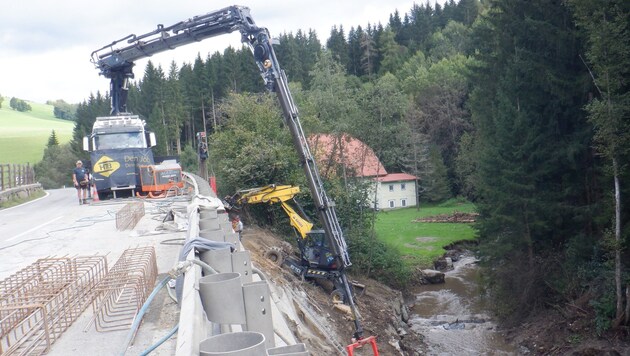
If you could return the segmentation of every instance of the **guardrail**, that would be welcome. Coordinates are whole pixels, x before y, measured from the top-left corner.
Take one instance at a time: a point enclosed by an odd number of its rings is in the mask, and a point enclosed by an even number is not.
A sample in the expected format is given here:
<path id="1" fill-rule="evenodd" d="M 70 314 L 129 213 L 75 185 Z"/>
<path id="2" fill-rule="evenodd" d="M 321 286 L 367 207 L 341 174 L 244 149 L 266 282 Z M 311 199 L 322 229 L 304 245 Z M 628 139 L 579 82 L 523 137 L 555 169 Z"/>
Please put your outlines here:
<path id="1" fill-rule="evenodd" d="M 0 190 L 5 190 L 23 185 L 27 185 L 35 183 L 35 176 L 33 167 L 28 164 L 0 164 Z"/>
<path id="2" fill-rule="evenodd" d="M 201 177 L 186 173 L 184 179 L 187 185 L 193 187 L 194 196 L 188 208 L 188 226 L 186 243 L 193 246 L 187 254 L 187 249 L 182 250 L 180 258 L 199 261 L 218 273 L 204 275 L 198 264 L 193 265 L 184 275 L 181 284 L 180 319 L 175 356 L 202 355 L 287 355 L 304 356 L 309 355 L 305 345 L 297 342 L 293 333 L 279 308 L 280 302 L 267 279 L 251 263 L 250 253 L 239 243 L 238 234 L 234 233 L 222 205 L 206 181 Z M 234 248 L 225 248 L 227 242 Z"/>

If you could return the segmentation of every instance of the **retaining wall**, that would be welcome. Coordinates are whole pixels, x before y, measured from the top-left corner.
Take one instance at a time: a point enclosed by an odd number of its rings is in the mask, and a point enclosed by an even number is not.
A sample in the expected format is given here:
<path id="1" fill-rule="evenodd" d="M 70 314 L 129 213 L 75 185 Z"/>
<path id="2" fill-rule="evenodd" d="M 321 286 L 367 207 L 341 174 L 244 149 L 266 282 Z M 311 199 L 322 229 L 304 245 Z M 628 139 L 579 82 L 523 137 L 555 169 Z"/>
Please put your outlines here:
<path id="1" fill-rule="evenodd" d="M 38 192 L 42 191 L 43 189 L 40 183 L 35 183 L 33 184 L 25 185 L 12 188 L 5 190 L 0 191 L 0 204 L 14 199 L 25 199 L 29 197 Z"/>

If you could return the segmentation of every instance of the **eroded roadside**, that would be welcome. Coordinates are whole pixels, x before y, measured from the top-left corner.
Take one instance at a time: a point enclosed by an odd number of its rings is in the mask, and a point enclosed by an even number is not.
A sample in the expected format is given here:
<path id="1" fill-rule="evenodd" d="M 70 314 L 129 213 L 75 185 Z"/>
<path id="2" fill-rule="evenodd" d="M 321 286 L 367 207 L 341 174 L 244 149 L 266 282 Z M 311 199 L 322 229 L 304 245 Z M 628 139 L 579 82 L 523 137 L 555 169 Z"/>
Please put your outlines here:
<path id="1" fill-rule="evenodd" d="M 276 291 L 278 298 L 293 298 L 297 319 L 287 315 L 298 338 L 307 345 L 312 355 L 324 355 L 343 354 L 339 348 L 350 343 L 354 330 L 354 324 L 344 309 L 335 307 L 325 287 L 301 280 L 288 270 L 277 266 L 263 257 L 268 248 L 279 245 L 281 240 L 266 230 L 255 227 L 248 227 L 244 230 L 242 243 L 252 254 L 252 261 L 266 273 Z M 362 294 L 357 294 L 356 301 L 362 317 L 364 336 L 377 335 L 379 351 L 381 355 L 427 355 L 427 346 L 422 335 L 411 328 L 409 323 L 409 311 L 405 305 L 402 293 L 371 279 L 359 278 L 356 281 L 367 286 Z M 361 355 L 371 355 L 366 349 Z"/>

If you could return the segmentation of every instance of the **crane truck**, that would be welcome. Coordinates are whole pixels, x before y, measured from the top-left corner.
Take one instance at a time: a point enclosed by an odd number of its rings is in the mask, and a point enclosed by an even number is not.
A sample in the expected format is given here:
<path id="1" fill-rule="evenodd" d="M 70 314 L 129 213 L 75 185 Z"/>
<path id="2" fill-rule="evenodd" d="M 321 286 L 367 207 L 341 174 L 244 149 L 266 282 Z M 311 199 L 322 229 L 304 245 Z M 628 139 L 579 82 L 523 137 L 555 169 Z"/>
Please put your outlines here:
<path id="1" fill-rule="evenodd" d="M 339 282 L 345 292 L 346 302 L 350 307 L 354 324 L 354 339 L 366 344 L 370 343 L 377 354 L 374 337 L 364 338 L 361 320 L 346 274 L 346 269 L 352 265 L 342 230 L 335 211 L 335 204 L 327 195 L 314 158 L 311 152 L 299 119 L 298 110 L 290 92 L 286 75 L 280 66 L 272 46 L 272 41 L 267 28 L 257 26 L 250 14 L 249 8 L 235 5 L 182 21 L 170 26 L 158 25 L 156 30 L 140 35 L 132 34 L 108 44 L 92 53 L 92 61 L 103 76 L 110 79 L 112 113 L 126 112 L 128 82 L 133 76 L 134 61 L 168 50 L 213 37 L 238 31 L 241 36 L 241 41 L 250 48 L 266 89 L 276 94 L 283 113 L 284 122 L 291 134 L 294 147 L 298 153 L 314 203 L 324 230 Z M 356 343 L 348 346 L 348 351 L 352 347 L 357 347 Z"/>

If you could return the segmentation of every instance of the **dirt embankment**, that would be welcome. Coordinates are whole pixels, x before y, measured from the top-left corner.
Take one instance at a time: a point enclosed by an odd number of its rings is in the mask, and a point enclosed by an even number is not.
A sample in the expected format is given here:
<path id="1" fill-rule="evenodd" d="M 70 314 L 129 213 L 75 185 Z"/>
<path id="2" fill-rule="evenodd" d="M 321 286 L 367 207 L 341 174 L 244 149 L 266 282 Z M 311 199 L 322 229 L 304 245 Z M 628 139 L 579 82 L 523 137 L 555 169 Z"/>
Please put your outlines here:
<path id="1" fill-rule="evenodd" d="M 569 303 L 564 307 L 558 306 L 554 309 L 543 310 L 535 312 L 519 325 L 503 331 L 507 341 L 518 347 L 522 354 L 539 355 L 602 356 L 630 356 L 630 334 L 628 329 L 607 332 L 600 336 L 596 336 L 595 316 L 592 310 L 586 305 L 575 305 L 578 303 Z"/>
<path id="2" fill-rule="evenodd" d="M 283 296 L 291 300 L 298 319 L 292 322 L 294 331 L 313 355 L 328 355 L 341 354 L 344 347 L 350 343 L 355 330 L 354 323 L 343 308 L 336 308 L 330 296 L 330 290 L 325 286 L 302 280 L 286 268 L 280 268 L 263 256 L 271 246 L 281 246 L 281 240 L 266 230 L 255 227 L 247 227 L 243 233 L 242 242 L 251 253 L 254 264 L 264 272 Z M 426 354 L 426 346 L 423 341 L 423 336 L 410 329 L 407 323 L 409 315 L 401 293 L 373 280 L 348 276 L 357 282 L 366 286 L 362 293 L 357 293 L 356 301 L 360 314 L 365 337 L 373 335 L 377 337 L 378 348 L 381 355 L 417 355 Z M 373 355 L 370 346 L 364 347 L 354 355 Z"/>

